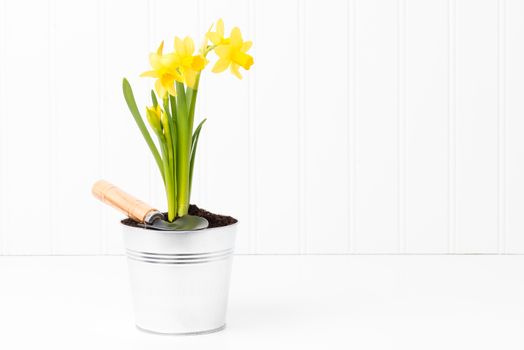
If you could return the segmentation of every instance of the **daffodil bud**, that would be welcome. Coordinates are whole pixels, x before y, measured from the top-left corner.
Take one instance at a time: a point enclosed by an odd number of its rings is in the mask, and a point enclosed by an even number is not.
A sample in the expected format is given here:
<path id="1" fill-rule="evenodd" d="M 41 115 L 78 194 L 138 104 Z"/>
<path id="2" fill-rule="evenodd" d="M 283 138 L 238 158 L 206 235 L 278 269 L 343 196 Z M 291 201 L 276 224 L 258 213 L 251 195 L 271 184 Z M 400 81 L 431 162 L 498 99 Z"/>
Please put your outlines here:
<path id="1" fill-rule="evenodd" d="M 163 129 L 166 133 L 167 135 L 169 132 L 169 121 L 166 113 L 162 111 L 160 118 L 160 121 L 162 125 Z"/>
<path id="2" fill-rule="evenodd" d="M 160 118 L 160 121 L 162 125 L 164 137 L 167 142 L 168 147 L 172 148 L 172 139 L 170 126 L 170 122 L 168 116 L 166 112 L 162 110 Z"/>
<path id="3" fill-rule="evenodd" d="M 146 112 L 148 121 L 154 132 L 158 134 L 162 134 L 161 115 L 163 114 L 161 109 L 159 105 L 155 106 L 157 107 L 146 107 Z"/>

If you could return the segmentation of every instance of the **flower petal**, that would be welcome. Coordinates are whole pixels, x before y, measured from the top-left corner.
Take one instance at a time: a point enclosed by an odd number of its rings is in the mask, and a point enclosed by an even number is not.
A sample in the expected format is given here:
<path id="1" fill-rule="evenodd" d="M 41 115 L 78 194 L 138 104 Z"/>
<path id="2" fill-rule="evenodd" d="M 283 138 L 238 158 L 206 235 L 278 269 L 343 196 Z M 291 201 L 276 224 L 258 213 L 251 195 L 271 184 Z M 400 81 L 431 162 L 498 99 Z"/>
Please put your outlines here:
<path id="1" fill-rule="evenodd" d="M 224 24 L 222 19 L 219 19 L 217 22 L 216 26 L 217 34 L 221 37 L 223 38 L 224 34 Z"/>
<path id="2" fill-rule="evenodd" d="M 140 77 L 146 77 L 157 78 L 158 76 L 156 71 L 147 71 L 140 74 Z"/>
<path id="3" fill-rule="evenodd" d="M 252 45 L 252 41 L 247 41 L 242 44 L 241 51 L 245 53 L 246 52 L 250 49 Z"/>
<path id="4" fill-rule="evenodd" d="M 149 58 L 150 64 L 154 71 L 155 70 L 159 70 L 162 68 L 161 57 L 163 57 L 155 53 L 151 53 L 149 56 Z"/>
<path id="5" fill-rule="evenodd" d="M 155 83 L 155 89 L 159 97 L 163 98 L 165 95 L 166 91 L 160 79 L 157 79 Z"/>
<path id="6" fill-rule="evenodd" d="M 174 44 L 176 53 L 181 56 L 186 56 L 185 50 L 185 46 L 183 40 L 178 37 L 175 37 L 175 41 Z"/>
<path id="7" fill-rule="evenodd" d="M 242 76 L 239 71 L 239 65 L 235 63 L 232 63 L 230 67 L 231 74 L 232 72 L 237 78 L 242 79 Z"/>
<path id="8" fill-rule="evenodd" d="M 214 32 L 208 32 L 207 34 L 207 38 L 215 45 L 219 45 L 222 39 L 222 38 L 218 33 Z"/>
<path id="9" fill-rule="evenodd" d="M 224 72 L 222 71 L 226 70 L 231 62 L 231 60 L 222 58 L 220 58 L 215 64 L 212 70 L 212 72 L 217 73 Z"/>
<path id="10" fill-rule="evenodd" d="M 167 54 L 160 57 L 160 60 L 159 60 L 162 67 L 162 68 L 167 69 L 172 69 L 177 66 L 177 58 L 175 54 L 171 53 L 172 54 Z"/>
<path id="11" fill-rule="evenodd" d="M 187 35 L 184 39 L 185 54 L 188 55 L 192 55 L 194 51 L 194 43 L 192 38 L 188 36 Z"/>
<path id="12" fill-rule="evenodd" d="M 223 45 L 225 46 L 220 46 L 215 48 L 215 53 L 221 58 L 229 58 L 231 50 L 231 47 L 228 45 Z"/>
<path id="13" fill-rule="evenodd" d="M 176 90 L 174 85 L 172 85 L 167 88 L 167 89 L 170 95 L 174 96 L 176 97 L 177 95 Z"/>
<path id="14" fill-rule="evenodd" d="M 231 34 L 231 45 L 234 47 L 241 47 L 242 45 L 242 36 L 239 28 L 237 27 L 236 27 L 232 29 Z"/>
<path id="15" fill-rule="evenodd" d="M 157 50 L 157 55 L 162 55 L 164 43 L 164 41 L 162 41 Z"/>
<path id="16" fill-rule="evenodd" d="M 195 83 L 196 77 L 197 72 L 191 69 L 186 69 L 184 72 L 184 74 L 186 85 L 192 88 L 193 87 Z"/>
<path id="17" fill-rule="evenodd" d="M 206 34 L 203 39 L 199 49 L 199 52 L 203 54 L 205 51 L 207 47 L 209 38 L 207 36 L 207 34 Z"/>

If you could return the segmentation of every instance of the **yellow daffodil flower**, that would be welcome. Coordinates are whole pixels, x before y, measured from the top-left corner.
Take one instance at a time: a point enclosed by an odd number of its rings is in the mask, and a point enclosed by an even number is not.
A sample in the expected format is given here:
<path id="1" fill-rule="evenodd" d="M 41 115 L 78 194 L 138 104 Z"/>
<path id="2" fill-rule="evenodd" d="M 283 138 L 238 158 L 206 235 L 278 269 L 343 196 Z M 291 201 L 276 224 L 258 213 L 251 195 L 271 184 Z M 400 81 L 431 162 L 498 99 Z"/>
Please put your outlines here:
<path id="1" fill-rule="evenodd" d="M 164 117 L 161 115 L 165 114 L 162 110 L 159 104 L 155 108 L 154 106 L 150 107 L 146 107 L 146 111 L 147 119 L 150 125 L 157 135 L 163 134 L 162 133 L 161 119 Z"/>
<path id="2" fill-rule="evenodd" d="M 212 70 L 215 73 L 220 73 L 230 67 L 231 72 L 241 80 L 242 76 L 239 71 L 239 67 L 249 70 L 254 61 L 252 56 L 246 53 L 252 45 L 251 41 L 244 42 L 239 28 L 235 27 L 231 32 L 231 36 L 229 39 L 229 43 L 225 43 L 221 44 L 215 48 L 215 52 L 220 59 L 215 64 Z M 218 30 L 218 23 L 217 25 L 217 32 Z"/>
<path id="3" fill-rule="evenodd" d="M 174 65 L 174 54 L 163 54 L 163 41 L 158 48 L 156 53 L 151 53 L 149 57 L 150 63 L 152 70 L 142 73 L 140 77 L 147 77 L 156 78 L 155 89 L 158 95 L 162 98 L 168 93 L 176 97 L 176 92 L 174 84 L 175 81 L 183 81 L 182 77 L 178 71 L 176 65 Z"/>
<path id="4" fill-rule="evenodd" d="M 187 86 L 192 88 L 195 84 L 196 76 L 205 66 L 206 60 L 201 54 L 193 55 L 195 48 L 193 40 L 189 37 L 185 37 L 182 41 L 179 37 L 175 37 L 175 51 L 173 55 L 173 62 L 184 79 L 180 82 L 185 82 Z"/>

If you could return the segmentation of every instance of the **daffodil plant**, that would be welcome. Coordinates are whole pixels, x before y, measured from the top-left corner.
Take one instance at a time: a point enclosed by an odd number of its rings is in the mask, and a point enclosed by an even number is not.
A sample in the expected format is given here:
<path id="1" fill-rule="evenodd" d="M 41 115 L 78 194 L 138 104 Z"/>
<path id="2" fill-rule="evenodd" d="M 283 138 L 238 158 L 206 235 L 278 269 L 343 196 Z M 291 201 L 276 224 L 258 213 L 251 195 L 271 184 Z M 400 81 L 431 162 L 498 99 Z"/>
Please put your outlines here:
<path id="1" fill-rule="evenodd" d="M 252 45 L 252 41 L 243 41 L 240 28 L 232 28 L 229 38 L 224 36 L 224 25 L 221 19 L 208 31 L 200 48 L 196 53 L 193 39 L 189 37 L 174 39 L 174 52 L 164 53 L 164 42 L 161 43 L 156 52 L 149 54 L 151 69 L 140 76 L 156 79 L 151 95 L 152 104 L 145 109 L 148 124 L 158 140 L 158 147 L 153 140 L 141 116 L 130 85 L 127 79 L 123 78 L 123 93 L 129 109 L 147 144 L 156 162 L 164 183 L 168 207 L 168 220 L 172 221 L 188 214 L 194 165 L 200 131 L 206 119 L 203 119 L 194 129 L 194 118 L 197 95 L 201 74 L 209 62 L 207 54 L 214 52 L 218 58 L 212 69 L 213 73 L 220 73 L 228 69 L 241 80 L 240 67 L 248 71 L 253 64 L 253 57 L 246 53 Z"/>

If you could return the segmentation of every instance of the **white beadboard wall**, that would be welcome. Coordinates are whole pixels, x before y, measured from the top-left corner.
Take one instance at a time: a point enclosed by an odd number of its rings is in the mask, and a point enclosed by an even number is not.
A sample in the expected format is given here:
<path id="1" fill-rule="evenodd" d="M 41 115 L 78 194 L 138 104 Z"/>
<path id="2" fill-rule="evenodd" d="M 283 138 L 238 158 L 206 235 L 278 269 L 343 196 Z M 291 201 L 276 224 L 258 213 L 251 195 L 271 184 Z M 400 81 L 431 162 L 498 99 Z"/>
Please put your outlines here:
<path id="1" fill-rule="evenodd" d="M 121 254 L 120 215 L 94 200 L 89 193 L 92 182 L 103 177 L 155 205 L 165 206 L 160 179 L 147 149 L 122 99 L 121 78 L 130 78 L 140 105 L 144 106 L 153 81 L 139 78 L 138 74 L 148 68 L 147 54 L 163 40 L 170 46 L 174 34 L 201 37 L 213 21 L 223 16 L 227 26 L 238 25 L 253 42 L 254 67 L 241 82 L 230 75 L 205 74 L 201 88 L 197 118 L 208 117 L 199 149 L 193 201 L 206 209 L 239 217 L 241 223 L 236 250 L 242 254 L 524 253 L 524 2 L 520 0 L 263 0 L 148 0 L 72 1 L 0 0 L 0 255 Z"/>

